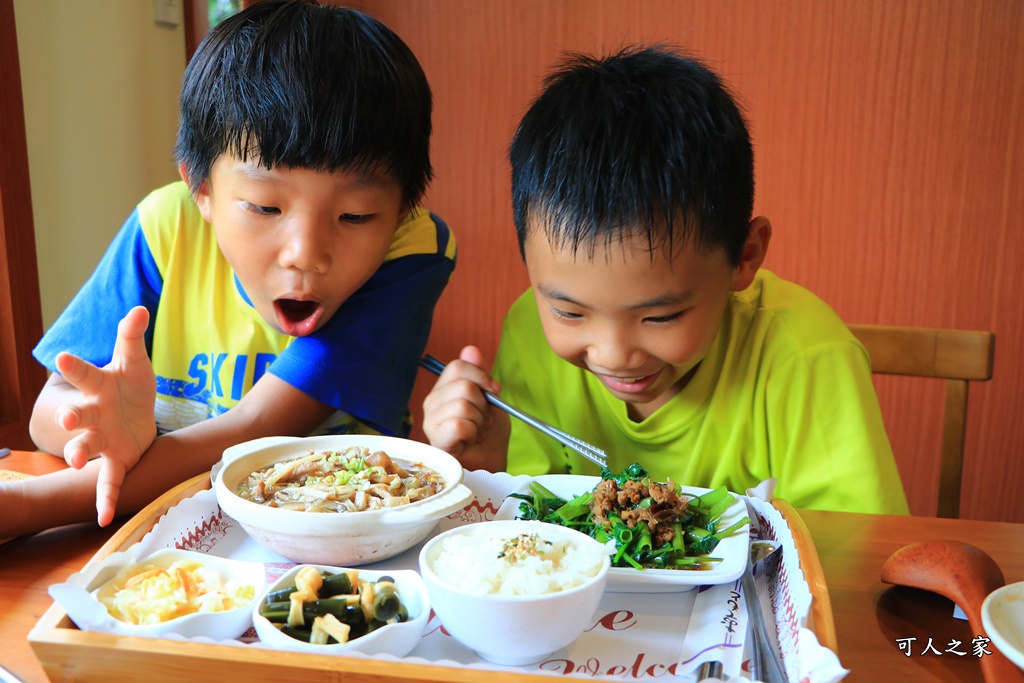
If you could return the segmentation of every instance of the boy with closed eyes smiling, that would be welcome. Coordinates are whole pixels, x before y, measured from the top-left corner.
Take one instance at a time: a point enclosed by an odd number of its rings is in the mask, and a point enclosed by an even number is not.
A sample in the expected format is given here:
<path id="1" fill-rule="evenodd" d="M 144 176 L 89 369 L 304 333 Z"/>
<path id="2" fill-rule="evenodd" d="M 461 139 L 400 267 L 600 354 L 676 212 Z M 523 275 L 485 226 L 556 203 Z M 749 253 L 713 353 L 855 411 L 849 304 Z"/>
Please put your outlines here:
<path id="1" fill-rule="evenodd" d="M 813 294 L 761 268 L 772 233 L 768 219 L 752 216 L 754 189 L 753 152 L 743 115 L 719 78 L 699 62 L 665 47 L 629 48 L 604 58 L 572 55 L 546 79 L 543 91 L 521 120 L 510 149 L 514 221 L 531 288 L 513 304 L 507 315 L 491 377 L 479 348 L 469 346 L 447 366 L 424 403 L 424 431 L 431 443 L 460 457 L 466 467 L 535 475 L 553 472 L 599 474 L 597 465 L 487 404 L 481 389 L 498 393 L 511 404 L 605 450 L 613 473 L 639 461 L 655 480 L 742 491 L 772 477 L 777 480 L 776 494 L 798 507 L 901 514 L 909 511 L 872 384 L 868 355 L 835 313 Z"/>
<path id="2" fill-rule="evenodd" d="M 418 205 L 430 180 L 431 92 L 423 71 L 408 47 L 388 28 L 362 12 L 309 2 L 260 2 L 217 25 L 205 39 L 185 71 L 176 154 L 183 180 L 150 193 L 132 213 L 93 275 L 35 349 L 35 358 L 54 371 L 36 402 L 29 428 L 39 449 L 64 456 L 73 468 L 21 482 L 0 484 L 0 538 L 98 517 L 101 526 L 117 515 L 136 511 L 177 483 L 212 468 L 226 447 L 261 436 L 348 432 L 408 435 L 408 403 L 435 306 L 454 267 L 455 243 L 444 222 Z"/>

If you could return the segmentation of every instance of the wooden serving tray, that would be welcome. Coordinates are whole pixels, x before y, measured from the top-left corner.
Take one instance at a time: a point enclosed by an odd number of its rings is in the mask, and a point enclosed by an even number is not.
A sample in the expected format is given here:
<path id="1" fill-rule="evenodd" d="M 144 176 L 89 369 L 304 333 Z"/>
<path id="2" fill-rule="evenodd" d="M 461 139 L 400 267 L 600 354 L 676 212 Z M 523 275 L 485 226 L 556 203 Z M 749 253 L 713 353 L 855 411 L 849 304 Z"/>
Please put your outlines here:
<path id="1" fill-rule="evenodd" d="M 116 681 L 213 681 L 244 680 L 248 683 L 279 683 L 286 680 L 359 682 L 436 681 L 475 683 L 542 683 L 552 680 L 550 675 L 500 671 L 457 666 L 277 651 L 261 648 L 86 632 L 79 630 L 56 602 L 47 610 L 29 634 L 28 641 L 50 679 L 108 683 Z M 808 530 L 794 508 L 784 501 L 773 502 L 790 526 L 813 601 L 807 627 L 814 632 L 820 644 L 836 651 L 835 632 L 830 603 L 820 562 Z M 90 560 L 90 564 L 139 542 L 171 507 L 210 486 L 209 474 L 201 474 L 169 490 L 126 523 Z"/>

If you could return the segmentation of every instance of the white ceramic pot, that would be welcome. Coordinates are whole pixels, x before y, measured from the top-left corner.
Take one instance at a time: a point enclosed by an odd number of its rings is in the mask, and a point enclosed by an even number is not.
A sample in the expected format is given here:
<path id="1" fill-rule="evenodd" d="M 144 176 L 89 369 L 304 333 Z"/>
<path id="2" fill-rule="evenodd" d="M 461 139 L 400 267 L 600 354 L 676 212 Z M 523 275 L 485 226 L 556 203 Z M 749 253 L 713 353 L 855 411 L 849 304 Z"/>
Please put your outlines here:
<path id="1" fill-rule="evenodd" d="M 464 471 L 458 460 L 444 451 L 416 441 L 384 436 L 352 435 L 330 435 L 304 438 L 270 437 L 243 443 L 226 450 L 213 481 L 218 503 L 225 513 L 237 521 L 254 540 L 293 562 L 339 566 L 356 566 L 389 558 L 417 544 L 427 536 L 440 519 L 464 507 L 473 498 L 473 492 L 463 484 Z M 242 498 L 235 493 L 237 488 L 252 472 L 305 455 L 309 451 L 339 451 L 354 446 L 365 446 L 372 451 L 384 450 L 391 458 L 419 463 L 439 473 L 446 483 L 440 492 L 422 500 L 392 508 L 345 513 L 317 513 L 268 507 Z"/>

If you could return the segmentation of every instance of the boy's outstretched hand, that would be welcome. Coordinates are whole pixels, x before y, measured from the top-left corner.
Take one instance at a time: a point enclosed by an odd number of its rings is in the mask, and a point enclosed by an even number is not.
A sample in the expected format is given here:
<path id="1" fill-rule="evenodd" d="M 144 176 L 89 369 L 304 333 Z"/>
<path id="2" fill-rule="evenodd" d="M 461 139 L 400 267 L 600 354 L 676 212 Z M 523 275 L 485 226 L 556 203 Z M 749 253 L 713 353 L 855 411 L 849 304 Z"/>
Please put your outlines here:
<path id="1" fill-rule="evenodd" d="M 101 369 L 69 353 L 58 354 L 55 365 L 65 381 L 79 390 L 81 397 L 76 403 L 59 405 L 55 414 L 58 425 L 68 432 L 81 431 L 64 446 L 64 458 L 70 466 L 80 469 L 91 459 L 101 457 L 97 486 L 97 509 L 99 525 L 104 526 L 112 521 L 121 486 L 127 471 L 134 466 L 156 438 L 154 411 L 156 388 L 155 377 L 145 344 L 145 332 L 149 323 L 149 313 L 146 308 L 139 306 L 132 309 L 119 323 L 116 342 L 110 363 Z"/>
<path id="2" fill-rule="evenodd" d="M 484 469 L 492 471 L 502 471 L 506 468 L 509 437 L 511 427 L 509 415 L 487 403 L 484 390 L 497 393 L 501 388 L 487 373 L 482 353 L 476 346 L 466 346 L 460 353 L 459 358 L 448 363 L 431 391 L 424 400 L 424 433 L 432 445 L 448 452 L 460 459 L 466 469 Z"/>

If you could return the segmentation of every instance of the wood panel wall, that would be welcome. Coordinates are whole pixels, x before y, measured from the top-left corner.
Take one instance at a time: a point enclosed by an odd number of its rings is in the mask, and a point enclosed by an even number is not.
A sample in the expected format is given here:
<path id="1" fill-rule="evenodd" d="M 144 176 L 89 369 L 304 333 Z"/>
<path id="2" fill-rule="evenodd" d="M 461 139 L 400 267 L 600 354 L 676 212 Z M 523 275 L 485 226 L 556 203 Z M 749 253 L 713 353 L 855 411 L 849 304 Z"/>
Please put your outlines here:
<path id="1" fill-rule="evenodd" d="M 46 380 L 46 370 L 31 357 L 32 347 L 42 334 L 38 271 L 36 257 L 21 82 L 12 0 L 0 0 L 0 138 L 0 447 L 34 449 L 28 433 L 28 424 L 35 398 Z"/>
<path id="2" fill-rule="evenodd" d="M 757 154 L 757 212 L 771 218 L 775 232 L 766 267 L 815 291 L 850 322 L 994 330 L 997 335 L 995 375 L 990 382 L 971 386 L 963 517 L 1024 522 L 1024 304 L 1024 248 L 1018 206 L 1024 193 L 1024 8 L 1019 0 L 792 0 L 782 3 L 739 0 L 364 0 L 357 5 L 394 27 L 419 57 L 434 89 L 436 110 L 433 149 L 436 177 L 426 203 L 450 222 L 460 246 L 458 267 L 436 313 L 429 352 L 448 360 L 466 343 L 478 344 L 493 358 L 504 309 L 528 284 L 514 241 L 505 153 L 516 121 L 537 92 L 541 77 L 563 51 L 606 52 L 631 43 L 667 42 L 680 45 L 707 60 L 730 83 L 747 110 Z M 876 383 L 888 428 L 914 514 L 934 514 L 941 411 L 940 383 L 900 378 L 878 378 Z M 415 398 L 417 408 L 434 377 L 422 373 Z"/>

